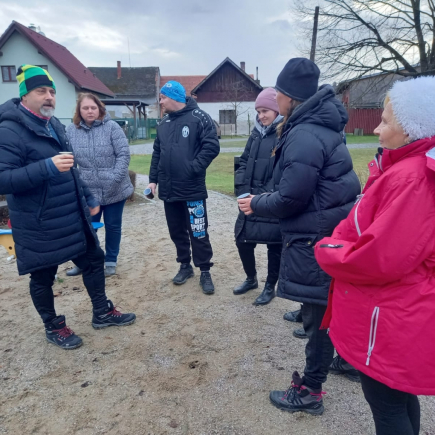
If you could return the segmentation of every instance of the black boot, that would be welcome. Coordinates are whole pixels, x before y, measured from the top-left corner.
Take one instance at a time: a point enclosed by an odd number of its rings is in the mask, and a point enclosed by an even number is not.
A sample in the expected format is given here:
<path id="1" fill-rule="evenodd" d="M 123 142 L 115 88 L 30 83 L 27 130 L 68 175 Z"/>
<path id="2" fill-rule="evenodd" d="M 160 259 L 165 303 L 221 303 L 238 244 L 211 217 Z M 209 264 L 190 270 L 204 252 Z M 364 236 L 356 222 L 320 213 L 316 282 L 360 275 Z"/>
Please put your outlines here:
<path id="1" fill-rule="evenodd" d="M 313 389 L 303 384 L 303 380 L 299 376 L 298 372 L 294 372 L 292 378 L 292 383 L 288 390 L 284 391 L 270 391 L 270 400 L 273 405 L 282 410 L 290 412 L 305 412 L 314 415 L 322 415 L 324 411 L 323 401 L 322 397 L 325 393 L 321 389 Z"/>
<path id="2" fill-rule="evenodd" d="M 275 296 L 275 285 L 269 284 L 271 283 L 266 282 L 263 292 L 257 298 L 254 302 L 253 305 L 266 305 L 271 302 L 271 301 Z"/>
<path id="3" fill-rule="evenodd" d="M 293 331 L 293 336 L 297 338 L 304 339 L 308 339 L 308 337 L 304 329 L 305 328 L 300 328 Z"/>
<path id="4" fill-rule="evenodd" d="M 329 367 L 329 373 L 339 375 L 341 374 L 345 376 L 350 380 L 354 382 L 360 382 L 360 378 L 359 373 L 356 369 L 339 355 L 337 355 L 334 359 Z"/>
<path id="5" fill-rule="evenodd" d="M 302 313 L 301 309 L 299 310 L 293 311 L 285 313 L 283 319 L 284 317 L 284 320 L 292 322 L 300 323 L 303 321 L 302 318 Z"/>
<path id="6" fill-rule="evenodd" d="M 80 347 L 82 344 L 82 340 L 79 336 L 75 335 L 73 331 L 66 326 L 65 316 L 58 316 L 50 322 L 45 325 L 46 334 L 46 338 L 48 342 L 54 344 L 63 349 L 74 349 Z"/>
<path id="7" fill-rule="evenodd" d="M 108 302 L 108 307 L 93 312 L 92 325 L 95 329 L 100 329 L 105 328 L 111 326 L 126 326 L 135 322 L 136 316 L 134 313 L 129 313 L 123 314 L 116 309 L 113 304 L 109 299 Z"/>
<path id="8" fill-rule="evenodd" d="M 194 276 L 194 272 L 192 267 L 190 263 L 182 263 L 180 267 L 179 271 L 175 277 L 173 279 L 173 283 L 177 285 L 181 285 L 185 283 L 188 279 Z"/>
<path id="9" fill-rule="evenodd" d="M 253 277 L 247 277 L 245 281 L 239 286 L 234 289 L 233 292 L 234 295 L 239 295 L 244 294 L 250 290 L 258 288 L 258 284 L 257 277 L 255 276 Z"/>

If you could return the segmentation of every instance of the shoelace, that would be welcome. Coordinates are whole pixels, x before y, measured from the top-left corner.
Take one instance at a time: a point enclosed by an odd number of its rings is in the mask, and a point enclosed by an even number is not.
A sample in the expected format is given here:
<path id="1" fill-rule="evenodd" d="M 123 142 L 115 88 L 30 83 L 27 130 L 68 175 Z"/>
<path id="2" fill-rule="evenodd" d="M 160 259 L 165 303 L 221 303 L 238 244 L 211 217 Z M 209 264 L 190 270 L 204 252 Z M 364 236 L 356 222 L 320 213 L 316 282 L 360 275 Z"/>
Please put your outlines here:
<path id="1" fill-rule="evenodd" d="M 205 275 L 205 274 L 203 275 L 204 279 L 204 283 L 209 284 L 213 283 L 212 282 L 211 275 L 209 274 Z"/>
<path id="2" fill-rule="evenodd" d="M 297 385 L 292 381 L 290 386 L 285 392 L 283 399 L 287 399 L 288 401 L 289 396 L 292 400 L 293 399 L 300 388 L 301 387 Z"/>
<path id="3" fill-rule="evenodd" d="M 71 329 L 66 326 L 64 328 L 57 330 L 52 330 L 59 335 L 64 338 L 68 338 L 70 336 L 74 334 L 74 333 Z"/>
<path id="4" fill-rule="evenodd" d="M 314 397 L 316 397 L 318 402 L 323 399 L 321 398 L 328 393 L 322 391 L 319 393 L 315 393 L 309 392 L 310 395 Z M 300 389 L 303 390 L 308 390 L 305 386 L 301 386 Z"/>
<path id="5" fill-rule="evenodd" d="M 112 311 L 111 311 L 107 314 L 114 316 L 118 316 L 118 317 L 122 316 L 122 313 L 116 308 L 120 308 L 121 307 L 116 307 L 114 306 Z"/>

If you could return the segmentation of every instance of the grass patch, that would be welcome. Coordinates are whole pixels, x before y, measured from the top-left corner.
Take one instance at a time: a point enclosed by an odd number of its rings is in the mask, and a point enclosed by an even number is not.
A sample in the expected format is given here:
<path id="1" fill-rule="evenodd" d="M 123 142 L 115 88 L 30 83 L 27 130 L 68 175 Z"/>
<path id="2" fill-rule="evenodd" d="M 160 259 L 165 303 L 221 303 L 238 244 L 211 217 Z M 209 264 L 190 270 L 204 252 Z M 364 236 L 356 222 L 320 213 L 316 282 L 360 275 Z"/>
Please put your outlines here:
<path id="1" fill-rule="evenodd" d="M 129 145 L 139 145 L 151 143 L 154 143 L 154 139 L 138 139 L 130 141 Z"/>
<path id="2" fill-rule="evenodd" d="M 234 156 L 240 156 L 240 152 L 235 153 L 222 153 L 214 160 L 208 169 L 206 181 L 208 189 L 230 195 L 234 195 Z M 355 171 L 360 179 L 361 183 L 364 184 L 368 176 L 368 170 L 367 165 L 373 158 L 377 151 L 377 148 L 368 148 L 364 149 L 353 149 L 349 150 L 353 161 Z M 151 155 L 132 155 L 129 169 L 140 174 L 149 174 Z"/>
<path id="3" fill-rule="evenodd" d="M 245 148 L 247 142 L 247 138 L 246 140 L 235 141 L 229 142 L 221 142 L 220 145 L 221 148 Z"/>
<path id="4" fill-rule="evenodd" d="M 376 145 L 379 141 L 378 136 L 372 135 L 359 136 L 355 136 L 352 134 L 346 134 L 346 138 L 347 144 L 372 143 L 376 143 Z"/>

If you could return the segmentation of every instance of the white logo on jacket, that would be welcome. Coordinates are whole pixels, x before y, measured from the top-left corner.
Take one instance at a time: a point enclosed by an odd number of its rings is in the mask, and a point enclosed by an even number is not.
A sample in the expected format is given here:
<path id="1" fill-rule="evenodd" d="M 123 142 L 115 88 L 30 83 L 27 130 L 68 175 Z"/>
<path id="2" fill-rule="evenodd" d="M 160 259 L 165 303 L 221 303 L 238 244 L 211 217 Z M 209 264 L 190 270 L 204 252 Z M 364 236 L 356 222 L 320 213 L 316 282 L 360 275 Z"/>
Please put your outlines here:
<path id="1" fill-rule="evenodd" d="M 182 134 L 184 138 L 188 137 L 189 135 L 189 128 L 188 126 L 184 126 L 182 130 Z"/>

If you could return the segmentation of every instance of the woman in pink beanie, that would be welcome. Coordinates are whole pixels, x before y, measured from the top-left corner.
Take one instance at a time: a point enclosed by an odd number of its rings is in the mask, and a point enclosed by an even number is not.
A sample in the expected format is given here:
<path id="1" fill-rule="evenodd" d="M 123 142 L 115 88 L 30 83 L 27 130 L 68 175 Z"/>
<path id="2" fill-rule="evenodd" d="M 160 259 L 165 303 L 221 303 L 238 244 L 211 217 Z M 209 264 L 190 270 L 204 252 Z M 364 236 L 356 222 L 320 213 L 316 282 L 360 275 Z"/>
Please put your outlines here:
<path id="1" fill-rule="evenodd" d="M 257 195 L 270 191 L 274 185 L 271 183 L 274 160 L 273 151 L 277 144 L 276 126 L 284 119 L 279 113 L 279 109 L 276 100 L 276 92 L 274 88 L 267 88 L 258 95 L 255 104 L 257 115 L 254 129 L 247 143 L 244 151 L 240 159 L 240 166 L 235 175 L 235 186 L 237 196 L 247 193 Z M 235 240 L 246 276 L 246 280 L 232 292 L 236 295 L 240 295 L 258 287 L 254 250 L 257 244 L 267 244 L 268 252 L 268 273 L 266 283 L 263 291 L 255 301 L 253 305 L 267 305 L 275 296 L 275 286 L 278 281 L 282 241 L 278 219 L 263 218 L 253 214 L 248 216 L 240 212 L 235 225 Z"/>

